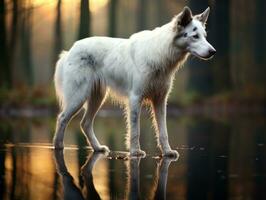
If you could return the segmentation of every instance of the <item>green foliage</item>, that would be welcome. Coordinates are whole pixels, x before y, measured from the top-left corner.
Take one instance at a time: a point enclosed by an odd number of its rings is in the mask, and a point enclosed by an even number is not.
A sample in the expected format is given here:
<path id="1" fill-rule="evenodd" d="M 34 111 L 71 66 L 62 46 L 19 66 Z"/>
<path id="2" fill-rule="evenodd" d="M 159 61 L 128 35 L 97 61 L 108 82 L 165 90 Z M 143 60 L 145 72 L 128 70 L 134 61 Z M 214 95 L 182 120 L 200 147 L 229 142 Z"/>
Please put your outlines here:
<path id="1" fill-rule="evenodd" d="M 227 91 L 220 93 L 217 94 L 208 99 L 207 102 L 215 103 L 216 104 L 226 104 L 239 103 L 237 104 L 245 103 L 262 104 L 266 102 L 266 93 L 265 89 L 257 86 L 250 85 L 237 90 Z"/>
<path id="2" fill-rule="evenodd" d="M 196 91 L 190 91 L 186 93 L 181 98 L 180 100 L 182 105 L 185 106 L 186 106 L 197 103 L 201 103 L 203 100 L 204 96 L 198 92 Z"/>
<path id="3" fill-rule="evenodd" d="M 42 86 L 36 87 L 22 86 L 20 87 L 14 88 L 10 90 L 9 90 L 5 88 L 0 88 L 0 105 L 3 106 L 13 106 L 17 107 L 30 106 L 49 106 L 54 105 L 56 104 L 56 100 L 55 95 L 53 91 L 50 87 L 40 87 Z"/>

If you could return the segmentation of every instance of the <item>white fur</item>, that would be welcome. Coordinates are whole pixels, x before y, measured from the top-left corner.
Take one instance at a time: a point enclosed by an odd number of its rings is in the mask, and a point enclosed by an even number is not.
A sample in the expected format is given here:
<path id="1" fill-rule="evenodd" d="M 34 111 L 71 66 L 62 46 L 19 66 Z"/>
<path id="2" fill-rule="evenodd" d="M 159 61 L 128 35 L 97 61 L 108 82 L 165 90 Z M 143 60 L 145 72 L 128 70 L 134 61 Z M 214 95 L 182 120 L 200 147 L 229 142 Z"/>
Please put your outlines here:
<path id="1" fill-rule="evenodd" d="M 178 21 L 182 19 L 181 13 L 170 22 L 163 26 L 150 31 L 143 31 L 132 35 L 129 39 L 125 39 L 102 37 L 92 37 L 77 41 L 69 51 L 62 54 L 57 64 L 55 74 L 55 86 L 62 110 L 58 118 L 57 127 L 54 142 L 56 148 L 63 148 L 63 143 L 64 131 L 71 117 L 85 104 L 86 112 L 82 120 L 81 125 L 83 131 L 92 147 L 97 151 L 105 151 L 109 148 L 100 145 L 93 131 L 93 122 L 96 114 L 103 103 L 107 93 L 109 92 L 125 105 L 127 114 L 130 151 L 131 155 L 144 155 L 145 153 L 140 149 L 139 138 L 139 119 L 141 108 L 143 102 L 150 102 L 152 106 L 154 122 L 158 136 L 158 143 L 164 155 L 177 155 L 176 151 L 171 150 L 168 140 L 166 124 L 166 106 L 168 95 L 171 89 L 175 72 L 187 58 L 190 52 L 199 57 L 208 57 L 207 53 L 211 47 L 204 37 L 205 32 L 204 25 L 195 18 L 185 27 L 178 26 Z M 192 27 L 197 27 L 197 32 L 201 37 L 199 41 L 195 41 L 191 38 L 195 32 Z M 188 32 L 186 39 L 179 35 Z"/>

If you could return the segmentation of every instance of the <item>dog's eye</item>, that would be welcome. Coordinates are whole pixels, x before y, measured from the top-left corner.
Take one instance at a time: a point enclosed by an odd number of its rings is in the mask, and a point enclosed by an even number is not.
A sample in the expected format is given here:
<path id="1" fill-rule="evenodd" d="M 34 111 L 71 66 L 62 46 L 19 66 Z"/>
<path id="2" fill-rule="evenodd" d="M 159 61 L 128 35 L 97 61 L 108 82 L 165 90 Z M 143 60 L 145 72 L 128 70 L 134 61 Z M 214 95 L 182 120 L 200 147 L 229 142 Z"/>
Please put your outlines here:
<path id="1" fill-rule="evenodd" d="M 187 37 L 187 33 L 184 33 L 183 36 L 186 37 Z"/>
<path id="2" fill-rule="evenodd" d="M 199 39 L 199 35 L 197 34 L 193 36 L 193 38 L 198 39 Z"/>

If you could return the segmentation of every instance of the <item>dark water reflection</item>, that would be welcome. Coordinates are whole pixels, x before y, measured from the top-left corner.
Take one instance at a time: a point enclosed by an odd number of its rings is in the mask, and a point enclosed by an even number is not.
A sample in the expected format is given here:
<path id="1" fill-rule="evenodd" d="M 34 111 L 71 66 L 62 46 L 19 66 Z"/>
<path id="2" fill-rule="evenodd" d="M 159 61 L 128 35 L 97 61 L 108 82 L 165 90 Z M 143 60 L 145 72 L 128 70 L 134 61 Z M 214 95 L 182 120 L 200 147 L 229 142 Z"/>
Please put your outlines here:
<path id="1" fill-rule="evenodd" d="M 180 156 L 178 160 L 163 159 L 159 157 L 149 120 L 143 119 L 141 128 L 142 132 L 141 141 L 143 148 L 148 154 L 146 158 L 132 159 L 125 159 L 125 148 L 123 143 L 125 128 L 124 122 L 118 118 L 98 118 L 95 129 L 100 140 L 114 151 L 111 155 L 93 154 L 85 145 L 84 139 L 79 130 L 77 121 L 73 121 L 67 130 L 66 139 L 67 148 L 63 151 L 53 151 L 50 142 L 52 138 L 54 126 L 54 120 L 49 118 L 29 120 L 18 119 L 10 120 L 0 120 L 0 199 L 126 199 L 266 199 L 266 130 L 265 117 L 257 117 L 253 116 L 214 120 L 208 120 L 200 118 L 172 118 L 168 120 L 170 142 L 173 147 L 179 150 Z"/>

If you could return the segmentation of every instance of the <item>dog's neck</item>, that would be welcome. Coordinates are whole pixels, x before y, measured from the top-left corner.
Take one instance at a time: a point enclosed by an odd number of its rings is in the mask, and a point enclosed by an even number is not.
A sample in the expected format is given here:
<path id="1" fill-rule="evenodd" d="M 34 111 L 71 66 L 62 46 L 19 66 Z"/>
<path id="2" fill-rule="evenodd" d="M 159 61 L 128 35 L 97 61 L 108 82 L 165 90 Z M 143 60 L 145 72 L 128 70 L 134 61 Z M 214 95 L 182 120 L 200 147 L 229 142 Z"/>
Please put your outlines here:
<path id="1" fill-rule="evenodd" d="M 156 50 L 153 58 L 150 63 L 153 69 L 167 72 L 171 73 L 174 72 L 180 68 L 184 63 L 187 60 L 189 53 L 181 49 L 175 48 L 173 40 L 174 42 L 173 24 L 171 21 L 170 23 L 166 24 L 161 27 L 157 28 L 153 30 L 156 37 L 159 42 L 160 40 L 160 45 L 156 46 L 158 47 L 153 47 L 158 50 Z M 164 29 L 164 31 L 160 31 L 160 29 Z M 162 33 L 167 33 L 165 34 L 160 34 Z M 157 59 L 159 58 L 164 58 L 162 59 Z"/>

